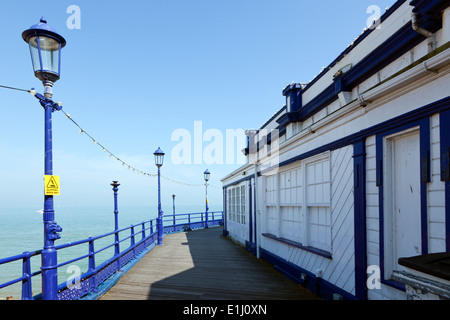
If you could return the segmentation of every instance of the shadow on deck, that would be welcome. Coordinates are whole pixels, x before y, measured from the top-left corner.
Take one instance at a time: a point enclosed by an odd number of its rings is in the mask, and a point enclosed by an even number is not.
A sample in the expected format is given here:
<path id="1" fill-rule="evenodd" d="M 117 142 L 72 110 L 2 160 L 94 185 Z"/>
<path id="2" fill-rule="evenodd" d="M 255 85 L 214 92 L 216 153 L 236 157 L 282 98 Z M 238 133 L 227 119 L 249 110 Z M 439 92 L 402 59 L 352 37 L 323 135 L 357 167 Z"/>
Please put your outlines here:
<path id="1" fill-rule="evenodd" d="M 106 300 L 214 300 L 304 300 L 318 299 L 310 291 L 295 283 L 277 271 L 267 262 L 257 259 L 243 248 L 222 236 L 222 226 L 208 229 L 171 234 L 164 237 L 164 245 L 155 247 L 144 257 L 109 290 L 101 299 Z"/>

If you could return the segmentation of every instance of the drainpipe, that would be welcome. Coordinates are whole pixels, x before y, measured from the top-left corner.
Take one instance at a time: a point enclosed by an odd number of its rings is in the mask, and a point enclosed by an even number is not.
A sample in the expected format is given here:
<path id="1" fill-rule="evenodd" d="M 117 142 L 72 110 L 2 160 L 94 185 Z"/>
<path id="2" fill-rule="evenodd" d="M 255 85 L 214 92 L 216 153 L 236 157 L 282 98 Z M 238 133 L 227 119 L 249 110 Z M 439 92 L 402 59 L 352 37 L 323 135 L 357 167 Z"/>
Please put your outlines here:
<path id="1" fill-rule="evenodd" d="M 412 26 L 413 30 L 429 38 L 430 37 L 434 36 L 435 35 L 431 32 L 425 29 L 419 27 L 417 19 L 417 16 L 413 11 L 412 16 Z"/>
<path id="2" fill-rule="evenodd" d="M 413 12 L 411 17 L 412 21 L 411 20 L 412 25 L 412 29 L 422 35 L 428 38 L 428 40 L 429 52 L 430 52 L 434 49 L 435 43 L 435 37 L 433 33 L 425 29 L 420 27 L 418 23 L 417 15 Z"/>

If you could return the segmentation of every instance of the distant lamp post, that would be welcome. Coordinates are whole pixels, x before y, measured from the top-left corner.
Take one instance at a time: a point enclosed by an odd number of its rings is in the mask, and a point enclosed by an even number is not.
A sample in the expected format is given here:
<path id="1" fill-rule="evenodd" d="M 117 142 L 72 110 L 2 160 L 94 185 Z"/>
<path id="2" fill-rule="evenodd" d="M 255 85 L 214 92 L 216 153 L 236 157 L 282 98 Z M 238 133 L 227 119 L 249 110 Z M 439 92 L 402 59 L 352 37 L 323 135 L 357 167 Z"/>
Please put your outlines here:
<path id="1" fill-rule="evenodd" d="M 176 195 L 174 194 L 172 195 L 173 201 L 173 223 L 174 227 L 176 223 L 175 214 L 175 199 Z"/>
<path id="2" fill-rule="evenodd" d="M 205 222 L 205 228 L 208 228 L 208 208 L 209 210 L 208 203 L 208 196 L 207 192 L 208 182 L 210 177 L 210 173 L 209 170 L 207 170 L 204 172 L 204 176 L 206 191 L 206 205 Z"/>
<path id="3" fill-rule="evenodd" d="M 117 181 L 113 181 L 111 184 L 114 195 L 114 211 L 115 231 L 115 256 L 118 256 L 120 253 L 119 243 L 118 224 L 118 197 L 117 199 L 118 193 L 118 188 L 120 185 Z"/>
<path id="4" fill-rule="evenodd" d="M 160 168 L 163 164 L 164 158 L 165 153 L 158 147 L 158 149 L 154 152 L 155 160 L 155 165 L 157 166 L 158 170 L 158 214 L 157 223 L 158 241 L 158 245 L 162 245 L 163 244 L 162 240 L 163 232 L 162 213 L 161 204 L 161 200 L 160 179 Z"/>
<path id="5" fill-rule="evenodd" d="M 159 148 L 154 152 L 155 159 L 155 163 L 158 168 L 162 166 L 163 165 L 164 157 L 165 153 Z"/>
<path id="6" fill-rule="evenodd" d="M 39 23 L 32 26 L 22 33 L 23 40 L 29 44 L 30 52 L 35 76 L 44 84 L 44 96 L 32 90 L 32 94 L 36 96 L 45 111 L 45 175 L 53 175 L 52 144 L 52 112 L 56 110 L 61 110 L 61 104 L 52 102 L 52 87 L 55 81 L 60 80 L 61 50 L 66 44 L 66 40 L 48 25 L 46 20 L 42 17 Z M 54 209 L 53 195 L 48 195 L 44 193 L 44 208 L 43 212 L 44 228 L 44 247 L 41 254 L 42 258 L 42 300 L 56 300 L 58 291 L 57 268 L 57 253 L 53 242 L 61 237 L 58 233 L 63 230 L 54 220 L 55 216 Z"/>

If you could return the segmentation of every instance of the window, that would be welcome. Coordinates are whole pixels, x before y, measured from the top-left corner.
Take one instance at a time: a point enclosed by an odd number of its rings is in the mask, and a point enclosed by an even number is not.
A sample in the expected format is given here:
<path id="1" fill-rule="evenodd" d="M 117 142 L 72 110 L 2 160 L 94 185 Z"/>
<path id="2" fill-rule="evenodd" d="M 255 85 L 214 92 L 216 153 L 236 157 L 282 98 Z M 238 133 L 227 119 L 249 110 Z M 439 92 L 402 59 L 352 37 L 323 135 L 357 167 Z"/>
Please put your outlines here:
<path id="1" fill-rule="evenodd" d="M 232 220 L 232 194 L 231 190 L 229 190 L 227 191 L 228 195 L 228 220 Z"/>
<path id="2" fill-rule="evenodd" d="M 245 184 L 234 187 L 230 187 L 228 190 L 228 215 L 229 221 L 233 221 L 242 224 L 246 224 L 246 189 Z"/>
<path id="3" fill-rule="evenodd" d="M 245 191 L 245 187 L 243 184 L 240 188 L 241 190 L 240 201 L 241 205 L 240 214 L 241 214 L 240 219 L 238 219 L 241 224 L 245 224 L 245 211 L 246 213 L 245 206 L 246 202 Z"/>
<path id="4" fill-rule="evenodd" d="M 302 188 L 303 182 L 302 167 L 300 167 L 280 173 L 280 220 L 281 224 L 280 229 L 280 237 L 297 242 L 302 242 L 301 235 L 301 212 L 303 200 Z"/>
<path id="5" fill-rule="evenodd" d="M 309 163 L 306 166 L 306 198 L 307 202 L 306 225 L 307 239 L 308 245 L 326 251 L 331 251 L 331 222 L 330 199 L 330 163 L 328 158 Z"/>
<path id="6" fill-rule="evenodd" d="M 266 203 L 266 209 L 267 219 L 266 228 L 266 232 L 271 234 L 276 235 L 277 231 L 276 232 L 277 226 L 277 175 L 266 176 L 266 195 L 265 199 Z"/>
<path id="7" fill-rule="evenodd" d="M 330 200 L 330 158 L 328 152 L 303 161 L 295 167 L 271 176 L 267 176 L 265 181 L 266 219 L 265 231 L 270 237 L 274 236 L 282 241 L 287 240 L 291 243 L 295 243 L 304 248 L 313 248 L 330 253 L 332 247 L 331 243 L 332 239 Z"/>

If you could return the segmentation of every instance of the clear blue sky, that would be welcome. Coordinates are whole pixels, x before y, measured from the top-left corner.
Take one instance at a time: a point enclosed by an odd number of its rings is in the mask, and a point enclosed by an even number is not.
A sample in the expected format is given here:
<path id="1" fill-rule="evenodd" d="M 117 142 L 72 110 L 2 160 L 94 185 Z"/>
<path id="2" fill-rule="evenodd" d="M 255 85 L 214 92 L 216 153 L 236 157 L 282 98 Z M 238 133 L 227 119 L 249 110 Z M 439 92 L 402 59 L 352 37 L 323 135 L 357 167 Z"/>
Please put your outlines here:
<path id="1" fill-rule="evenodd" d="M 203 133 L 211 128 L 225 134 L 226 130 L 258 128 L 285 103 L 281 90 L 291 82 L 308 82 L 339 55 L 362 31 L 371 15 L 366 9 L 373 4 L 379 6 L 382 14 L 395 0 L 365 0 L 317 1 L 295 0 L 276 1 L 260 0 L 132 0 L 128 1 L 2 0 L 0 4 L 2 45 L 0 52 L 0 84 L 27 89 L 34 87 L 42 93 L 42 85 L 33 73 L 27 44 L 21 39 L 21 33 L 45 16 L 49 24 L 65 37 L 67 44 L 62 53 L 62 76 L 53 88 L 54 100 L 63 102 L 63 109 L 89 133 L 109 150 L 134 167 L 145 172 L 156 173 L 153 152 L 160 146 L 166 153 L 162 174 L 173 179 L 192 184 L 203 184 L 203 170 L 211 170 L 211 185 L 216 186 L 208 189 L 212 209 L 222 209 L 221 178 L 241 165 L 237 164 L 174 164 L 171 158 L 172 149 L 180 142 L 170 140 L 175 130 L 184 129 L 191 133 L 193 147 L 194 121 L 201 121 Z M 53 114 L 54 160 L 54 174 L 61 177 L 61 195 L 55 198 L 55 206 L 104 206 L 112 203 L 111 180 L 119 180 L 120 184 L 119 204 L 155 206 L 157 199 L 157 179 L 134 173 L 106 154 L 83 134 L 59 111 Z M 43 195 L 43 110 L 36 99 L 29 94 L 0 88 L 1 105 L 0 128 L 0 174 L 1 180 L 0 207 L 30 206 L 41 210 Z M 171 194 L 176 193 L 178 204 L 204 206 L 204 187 L 189 187 L 162 179 L 162 197 L 164 205 L 172 202 Z M 73 3 L 80 8 L 80 29 L 68 29 L 67 20 L 72 16 L 66 10 Z M 211 142 L 203 141 L 203 149 Z"/>

